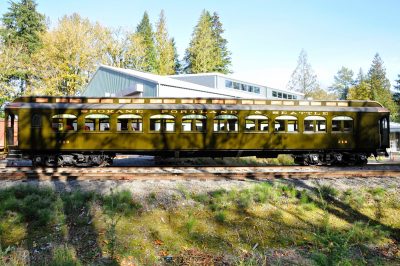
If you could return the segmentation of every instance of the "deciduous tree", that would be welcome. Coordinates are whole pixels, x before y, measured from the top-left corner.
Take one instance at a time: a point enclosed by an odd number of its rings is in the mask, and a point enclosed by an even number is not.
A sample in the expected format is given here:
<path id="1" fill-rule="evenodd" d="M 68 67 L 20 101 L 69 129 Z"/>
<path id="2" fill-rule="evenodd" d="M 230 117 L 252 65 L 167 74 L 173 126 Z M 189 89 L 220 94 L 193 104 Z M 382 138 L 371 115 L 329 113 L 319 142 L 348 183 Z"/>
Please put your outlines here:
<path id="1" fill-rule="evenodd" d="M 304 93 L 305 97 L 312 97 L 312 92 L 319 88 L 319 83 L 318 85 L 317 77 L 308 61 L 307 52 L 303 49 L 300 54 L 298 58 L 297 65 L 293 73 L 292 74 L 287 86 L 288 89 L 300 92 L 300 93 Z"/>
<path id="2" fill-rule="evenodd" d="M 43 47 L 37 57 L 38 61 L 39 71 L 43 82 L 41 87 L 47 94 L 56 95 L 74 95 L 80 91 L 87 83 L 101 61 L 105 49 L 101 37 L 104 32 L 104 28 L 97 23 L 92 23 L 88 20 L 75 13 L 70 16 L 65 16 L 59 20 L 57 27 L 43 35 Z"/>

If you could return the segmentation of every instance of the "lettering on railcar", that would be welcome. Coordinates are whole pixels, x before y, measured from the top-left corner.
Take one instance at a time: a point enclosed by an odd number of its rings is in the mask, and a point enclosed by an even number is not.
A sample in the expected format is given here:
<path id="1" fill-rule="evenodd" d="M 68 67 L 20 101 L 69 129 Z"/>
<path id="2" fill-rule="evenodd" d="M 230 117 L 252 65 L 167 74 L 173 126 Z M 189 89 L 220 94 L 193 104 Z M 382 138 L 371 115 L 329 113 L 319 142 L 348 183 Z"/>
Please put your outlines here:
<path id="1" fill-rule="evenodd" d="M 195 110 L 191 109 L 177 110 L 173 109 L 169 110 L 165 109 L 160 112 L 164 114 L 223 114 L 238 114 L 239 111 L 235 110 Z M 89 113 L 110 114 L 143 114 L 145 110 L 137 109 L 85 109 L 80 111 L 83 113 Z M 319 116 L 324 116 L 328 115 L 328 112 L 308 111 L 254 111 L 250 113 L 259 114 L 263 114 L 284 115 L 305 115 L 310 116 L 314 115 Z"/>

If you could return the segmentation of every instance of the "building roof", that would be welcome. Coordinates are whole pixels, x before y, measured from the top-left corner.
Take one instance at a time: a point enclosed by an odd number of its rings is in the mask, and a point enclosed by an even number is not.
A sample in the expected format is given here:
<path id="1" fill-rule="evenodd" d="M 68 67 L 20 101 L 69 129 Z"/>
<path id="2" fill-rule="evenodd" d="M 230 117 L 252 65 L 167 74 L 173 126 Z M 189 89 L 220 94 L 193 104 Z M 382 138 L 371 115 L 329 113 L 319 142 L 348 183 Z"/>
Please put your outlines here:
<path id="1" fill-rule="evenodd" d="M 100 65 L 96 73 L 103 69 L 145 80 L 149 82 L 155 83 L 162 86 L 168 86 L 205 92 L 215 94 L 216 97 L 225 97 L 248 98 L 266 98 L 259 95 L 253 95 L 245 92 L 239 91 L 234 91 L 227 89 L 216 89 L 205 86 L 200 85 L 193 83 L 171 78 L 170 76 L 163 76 L 145 72 L 130 69 L 126 69 L 120 68 L 104 65 Z M 92 78 L 88 85 L 89 86 L 94 78 Z M 95 73 L 94 77 L 97 75 Z"/>
<path id="2" fill-rule="evenodd" d="M 167 76 L 172 78 L 177 77 L 175 78 L 184 77 L 191 77 L 210 76 L 217 76 L 234 81 L 245 83 L 253 85 L 270 89 L 273 89 L 298 95 L 304 96 L 304 94 L 299 92 L 287 90 L 288 89 L 279 89 L 270 87 L 252 82 L 241 79 L 236 78 L 236 77 L 220 73 L 216 72 L 209 72 L 209 73 L 189 74 L 185 74 L 171 75 Z"/>
<path id="3" fill-rule="evenodd" d="M 400 123 L 392 122 L 390 122 L 390 132 L 400 132 Z"/>

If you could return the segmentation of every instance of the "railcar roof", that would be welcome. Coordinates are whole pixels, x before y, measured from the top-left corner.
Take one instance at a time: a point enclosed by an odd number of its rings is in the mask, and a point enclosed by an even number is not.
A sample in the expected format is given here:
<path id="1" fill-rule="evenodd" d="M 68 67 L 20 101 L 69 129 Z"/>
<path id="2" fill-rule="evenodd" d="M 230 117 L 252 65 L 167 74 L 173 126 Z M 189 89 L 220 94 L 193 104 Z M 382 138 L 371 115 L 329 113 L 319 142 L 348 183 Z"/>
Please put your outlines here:
<path id="1" fill-rule="evenodd" d="M 59 97 L 40 96 L 36 97 L 19 97 L 12 102 L 17 103 L 35 103 L 33 104 L 43 103 L 84 104 L 100 104 L 104 105 L 111 104 L 167 104 L 171 105 L 178 104 L 201 104 L 234 105 L 257 105 L 288 106 L 308 106 L 312 107 L 323 106 L 333 108 L 337 107 L 342 109 L 348 107 L 382 107 L 382 105 L 375 101 L 362 101 L 358 100 L 346 101 L 330 101 L 308 100 L 298 100 L 268 99 L 264 100 L 258 99 L 243 99 L 221 98 L 142 98 L 120 97 L 116 98 L 104 97 Z"/>

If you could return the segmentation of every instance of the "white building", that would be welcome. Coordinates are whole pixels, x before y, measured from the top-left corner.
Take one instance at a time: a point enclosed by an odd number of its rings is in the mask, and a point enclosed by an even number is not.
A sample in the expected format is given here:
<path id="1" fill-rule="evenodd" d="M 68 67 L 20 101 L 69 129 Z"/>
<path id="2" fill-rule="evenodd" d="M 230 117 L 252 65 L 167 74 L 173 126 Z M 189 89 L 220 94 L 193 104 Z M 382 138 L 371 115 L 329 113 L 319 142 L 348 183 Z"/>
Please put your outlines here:
<path id="1" fill-rule="evenodd" d="M 297 99 L 301 99 L 304 95 L 300 93 L 283 90 L 275 89 L 269 87 L 234 79 L 226 75 L 216 73 L 164 76 L 129 69 L 125 69 L 101 65 L 93 76 L 82 95 L 94 97 L 126 96 L 139 97 L 186 97 L 231 98 L 257 98 L 261 99 L 270 98 Z"/>

